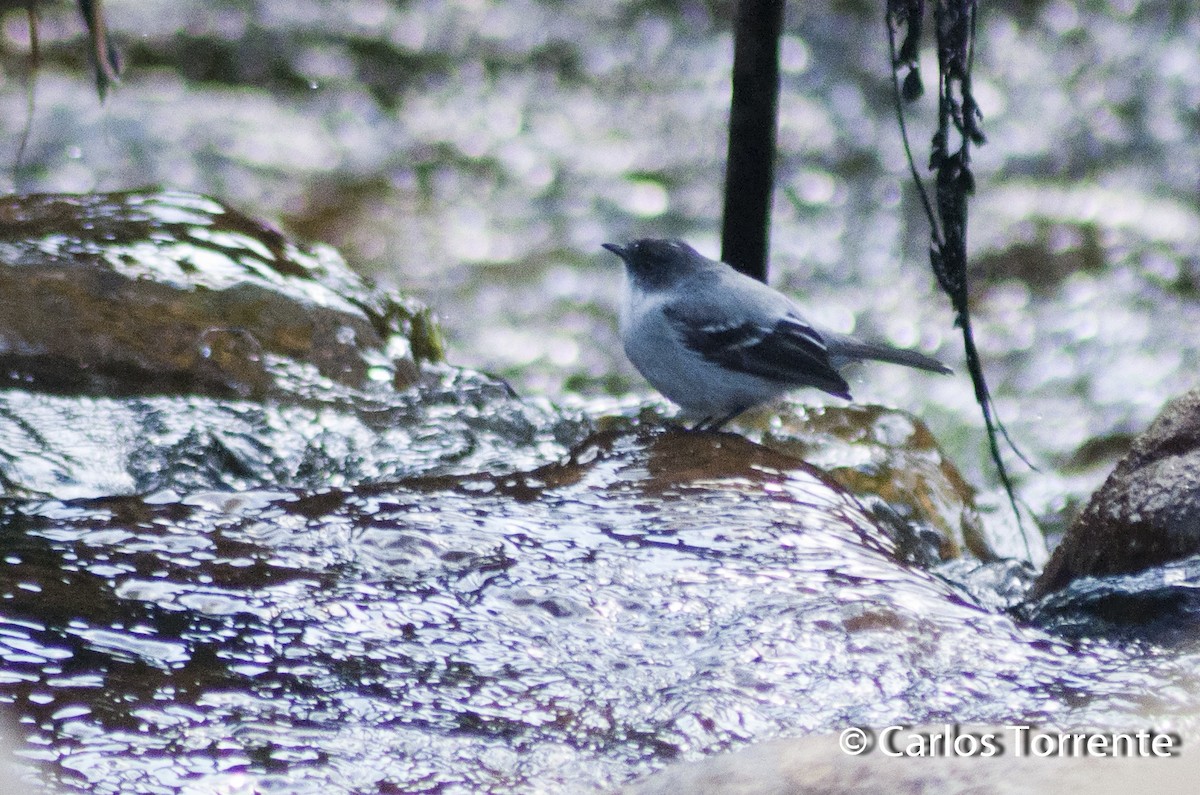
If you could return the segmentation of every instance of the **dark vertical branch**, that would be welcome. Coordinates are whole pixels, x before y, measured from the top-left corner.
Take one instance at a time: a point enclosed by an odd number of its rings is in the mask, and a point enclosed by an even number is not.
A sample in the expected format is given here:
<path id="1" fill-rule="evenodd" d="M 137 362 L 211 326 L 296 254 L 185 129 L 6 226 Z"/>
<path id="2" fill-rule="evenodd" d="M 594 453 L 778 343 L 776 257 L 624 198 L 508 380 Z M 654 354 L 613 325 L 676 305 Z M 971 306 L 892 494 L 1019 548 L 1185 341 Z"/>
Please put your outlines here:
<path id="1" fill-rule="evenodd" d="M 779 41 L 782 25 L 784 0 L 739 0 L 735 23 L 734 58 L 722 238 L 722 259 L 744 273 L 765 281 L 766 275 L 774 169 L 776 124 L 779 84 Z"/>

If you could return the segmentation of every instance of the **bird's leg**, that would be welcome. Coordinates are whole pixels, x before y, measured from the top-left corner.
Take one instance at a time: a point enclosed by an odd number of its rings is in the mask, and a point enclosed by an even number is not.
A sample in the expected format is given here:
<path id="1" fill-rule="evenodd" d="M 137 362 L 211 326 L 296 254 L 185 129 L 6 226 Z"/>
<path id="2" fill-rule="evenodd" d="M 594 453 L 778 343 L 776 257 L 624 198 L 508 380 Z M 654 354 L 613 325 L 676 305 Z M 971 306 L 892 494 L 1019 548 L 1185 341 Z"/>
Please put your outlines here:
<path id="1" fill-rule="evenodd" d="M 698 432 L 705 431 L 710 429 L 710 424 L 714 421 L 715 417 L 709 416 L 701 419 L 690 429 L 694 432 Z"/>

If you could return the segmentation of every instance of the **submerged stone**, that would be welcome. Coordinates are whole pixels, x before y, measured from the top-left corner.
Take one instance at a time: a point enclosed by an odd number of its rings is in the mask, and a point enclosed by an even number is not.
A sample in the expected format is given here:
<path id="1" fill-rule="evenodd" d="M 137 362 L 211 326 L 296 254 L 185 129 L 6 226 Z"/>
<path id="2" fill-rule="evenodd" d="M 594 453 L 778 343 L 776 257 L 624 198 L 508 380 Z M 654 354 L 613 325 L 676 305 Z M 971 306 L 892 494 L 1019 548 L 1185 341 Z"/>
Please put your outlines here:
<path id="1" fill-rule="evenodd" d="M 1192 555 L 1181 560 L 1168 562 L 1130 574 L 1112 574 L 1101 576 L 1082 576 L 1037 600 L 1024 602 L 1017 607 L 1016 615 L 1058 636 L 1079 640 L 1101 638 L 1116 642 L 1149 644 L 1157 647 L 1195 648 L 1200 626 L 1200 555 Z"/>

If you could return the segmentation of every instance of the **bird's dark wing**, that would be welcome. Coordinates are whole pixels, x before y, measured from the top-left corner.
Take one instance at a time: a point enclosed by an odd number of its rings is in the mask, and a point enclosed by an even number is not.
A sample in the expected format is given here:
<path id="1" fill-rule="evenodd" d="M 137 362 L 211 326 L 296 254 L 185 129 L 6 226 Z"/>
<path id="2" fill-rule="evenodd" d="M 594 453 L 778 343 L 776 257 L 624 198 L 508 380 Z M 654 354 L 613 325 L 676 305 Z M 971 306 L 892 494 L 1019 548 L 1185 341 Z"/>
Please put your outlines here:
<path id="1" fill-rule="evenodd" d="M 722 323 L 716 320 L 706 323 L 687 318 L 675 307 L 665 307 L 664 313 L 687 347 L 709 360 L 728 368 L 786 384 L 813 386 L 845 399 L 850 399 L 848 384 L 831 364 L 825 342 L 817 331 L 797 317 L 783 317 L 772 328 L 750 322 L 738 324 Z"/>

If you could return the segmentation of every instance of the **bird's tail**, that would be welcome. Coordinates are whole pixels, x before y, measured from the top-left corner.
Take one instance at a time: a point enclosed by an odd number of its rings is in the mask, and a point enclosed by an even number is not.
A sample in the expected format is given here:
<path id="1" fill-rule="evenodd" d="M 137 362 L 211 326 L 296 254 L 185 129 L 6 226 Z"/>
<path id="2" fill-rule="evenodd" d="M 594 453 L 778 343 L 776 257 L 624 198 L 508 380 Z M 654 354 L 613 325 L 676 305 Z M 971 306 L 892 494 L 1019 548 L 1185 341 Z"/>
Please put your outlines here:
<path id="1" fill-rule="evenodd" d="M 847 363 L 866 360 L 871 360 L 897 364 L 942 374 L 951 374 L 953 371 L 938 360 L 913 350 L 895 348 L 879 343 L 865 342 L 851 337 L 840 336 L 835 345 L 830 346 L 829 351 L 835 367 Z"/>

